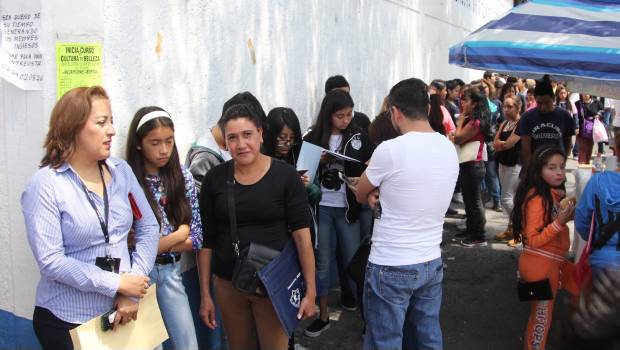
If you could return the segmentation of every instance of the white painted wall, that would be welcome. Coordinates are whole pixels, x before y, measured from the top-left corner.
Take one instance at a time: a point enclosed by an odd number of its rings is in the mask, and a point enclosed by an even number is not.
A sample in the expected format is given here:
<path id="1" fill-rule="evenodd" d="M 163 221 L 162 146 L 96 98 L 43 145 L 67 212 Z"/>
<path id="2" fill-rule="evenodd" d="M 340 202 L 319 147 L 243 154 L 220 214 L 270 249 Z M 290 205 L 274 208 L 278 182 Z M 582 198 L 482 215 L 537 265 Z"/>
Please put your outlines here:
<path id="1" fill-rule="evenodd" d="M 26 241 L 19 201 L 20 194 L 42 155 L 41 146 L 56 95 L 54 47 L 56 41 L 102 41 L 104 56 L 104 84 L 111 97 L 117 135 L 113 148 L 114 155 L 122 156 L 126 130 L 133 114 L 139 107 L 155 104 L 167 109 L 176 121 L 178 144 L 183 155 L 195 137 L 219 118 L 223 102 L 236 92 L 249 90 L 258 97 L 266 111 L 276 106 L 289 106 L 299 114 L 303 126 L 308 126 L 316 113 L 322 97 L 325 78 L 335 74 L 344 74 L 350 82 L 357 109 L 373 117 L 392 84 L 413 76 L 429 81 L 434 78 L 448 79 L 458 77 L 466 81 L 481 77 L 481 73 L 448 65 L 448 48 L 473 30 L 508 10 L 513 0 L 311 0 L 174 0 L 125 1 L 119 0 L 3 0 L 7 2 L 42 1 L 42 47 L 46 62 L 45 90 L 37 92 L 22 91 L 0 80 L 0 261 L 6 262 L 0 272 L 0 308 L 24 317 L 31 317 L 38 272 Z M 163 36 L 161 55 L 155 53 L 157 32 Z M 255 48 L 256 64 L 252 62 L 247 43 L 250 38 Z"/>

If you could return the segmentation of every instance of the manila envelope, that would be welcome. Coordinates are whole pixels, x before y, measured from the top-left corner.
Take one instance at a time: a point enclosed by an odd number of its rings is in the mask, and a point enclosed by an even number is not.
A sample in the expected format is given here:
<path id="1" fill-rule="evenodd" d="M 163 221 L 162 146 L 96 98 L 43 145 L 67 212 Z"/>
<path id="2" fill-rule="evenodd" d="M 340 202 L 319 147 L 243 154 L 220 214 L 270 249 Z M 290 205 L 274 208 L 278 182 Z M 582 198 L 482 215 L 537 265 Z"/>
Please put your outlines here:
<path id="1" fill-rule="evenodd" d="M 156 298 L 156 285 L 152 285 L 148 290 L 144 298 L 140 300 L 137 320 L 118 327 L 115 331 L 110 330 L 105 332 L 102 329 L 101 320 L 101 316 L 96 317 L 85 323 L 71 330 L 70 333 L 75 349 L 153 349 L 168 338 L 168 334 L 166 330 Z"/>

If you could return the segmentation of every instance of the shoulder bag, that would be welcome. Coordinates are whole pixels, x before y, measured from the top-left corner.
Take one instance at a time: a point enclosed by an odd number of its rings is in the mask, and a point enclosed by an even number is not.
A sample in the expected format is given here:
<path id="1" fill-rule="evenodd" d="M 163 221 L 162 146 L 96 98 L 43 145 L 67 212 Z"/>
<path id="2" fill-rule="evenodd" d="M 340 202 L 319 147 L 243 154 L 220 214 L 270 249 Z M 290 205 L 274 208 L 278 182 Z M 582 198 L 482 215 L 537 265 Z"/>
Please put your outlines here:
<path id="1" fill-rule="evenodd" d="M 595 226 L 595 214 L 593 211 L 588 239 L 585 247 L 582 252 L 579 260 L 574 266 L 573 273 L 573 277 L 575 282 L 579 289 L 583 289 L 590 281 L 592 277 L 592 272 L 591 267 L 589 261 L 589 256 L 591 249 L 594 228 Z"/>
<path id="2" fill-rule="evenodd" d="M 239 248 L 240 241 L 237 229 L 236 210 L 234 200 L 234 162 L 230 161 L 227 165 L 227 196 L 228 212 L 230 224 L 230 231 L 235 258 L 235 263 L 232 278 L 232 283 L 235 288 L 241 291 L 258 296 L 263 297 L 267 295 L 265 288 L 258 275 L 258 273 L 267 263 L 280 254 L 278 250 L 259 244 L 251 242 L 249 246 L 240 251 Z"/>

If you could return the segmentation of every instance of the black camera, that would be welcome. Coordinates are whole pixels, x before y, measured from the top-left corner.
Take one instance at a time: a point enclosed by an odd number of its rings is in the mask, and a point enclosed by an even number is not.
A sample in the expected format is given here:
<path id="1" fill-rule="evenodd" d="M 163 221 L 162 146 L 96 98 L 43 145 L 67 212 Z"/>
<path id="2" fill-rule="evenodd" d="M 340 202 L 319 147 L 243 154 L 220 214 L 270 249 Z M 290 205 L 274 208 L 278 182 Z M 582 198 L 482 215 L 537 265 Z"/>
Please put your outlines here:
<path id="1" fill-rule="evenodd" d="M 325 171 L 322 176 L 321 183 L 325 188 L 330 190 L 339 191 L 343 183 L 339 176 L 339 171 L 336 169 L 332 168 Z"/>

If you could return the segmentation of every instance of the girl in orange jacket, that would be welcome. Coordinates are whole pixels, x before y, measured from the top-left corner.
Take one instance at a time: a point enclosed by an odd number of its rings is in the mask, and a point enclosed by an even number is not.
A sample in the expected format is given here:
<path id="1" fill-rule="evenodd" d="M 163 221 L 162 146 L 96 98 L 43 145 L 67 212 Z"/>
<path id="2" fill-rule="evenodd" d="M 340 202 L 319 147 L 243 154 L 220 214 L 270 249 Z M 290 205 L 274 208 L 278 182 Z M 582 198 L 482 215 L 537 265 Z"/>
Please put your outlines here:
<path id="1" fill-rule="evenodd" d="M 574 283 L 570 280 L 572 265 L 564 258 L 570 246 L 569 231 L 566 223 L 574 218 L 574 200 L 565 201 L 560 205 L 561 200 L 565 197 L 565 155 L 562 150 L 555 148 L 540 148 L 533 155 L 526 177 L 520 183 L 516 193 L 512 218 L 515 240 L 523 242 L 524 248 L 519 260 L 519 275 L 523 282 L 535 282 L 549 279 L 554 298 L 560 288 L 576 291 Z M 524 338 L 524 349 L 544 349 L 551 323 L 554 300 L 531 301 L 531 310 Z"/>

